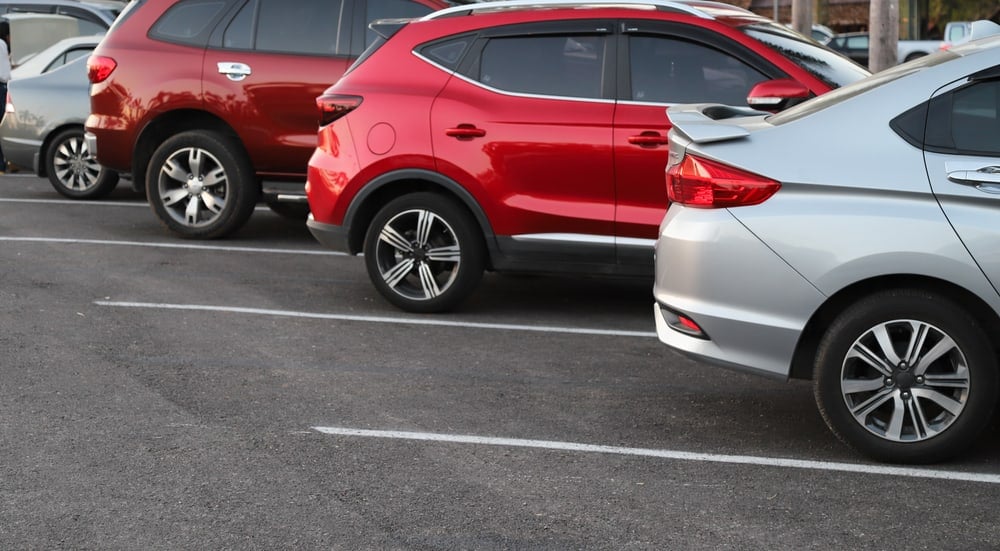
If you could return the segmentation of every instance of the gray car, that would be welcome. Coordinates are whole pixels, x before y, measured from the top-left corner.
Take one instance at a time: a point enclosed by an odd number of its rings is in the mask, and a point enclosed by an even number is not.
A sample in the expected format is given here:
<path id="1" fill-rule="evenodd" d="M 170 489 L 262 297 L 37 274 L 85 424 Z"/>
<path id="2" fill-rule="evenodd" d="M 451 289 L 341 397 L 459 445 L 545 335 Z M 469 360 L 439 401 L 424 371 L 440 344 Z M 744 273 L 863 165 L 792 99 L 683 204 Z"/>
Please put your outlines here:
<path id="1" fill-rule="evenodd" d="M 655 317 L 659 339 L 668 346 L 708 362 L 776 377 L 812 379 L 819 410 L 831 429 L 844 441 L 874 459 L 895 462 L 936 462 L 952 456 L 973 442 L 990 420 L 998 395 L 998 344 L 1000 340 L 1000 73 L 1000 35 L 901 65 L 774 115 L 717 105 L 675 106 L 668 111 L 673 124 L 667 184 L 672 202 L 661 226 L 656 248 Z M 999 31 L 997 25 L 977 22 L 978 36 Z"/>
<path id="2" fill-rule="evenodd" d="M 8 94 L 6 112 L 0 127 L 0 144 L 7 160 L 16 165 L 30 169 L 40 176 L 47 177 L 58 193 L 76 199 L 93 199 L 106 195 L 114 189 L 119 179 L 118 173 L 100 166 L 85 145 L 83 124 L 90 112 L 89 83 L 87 76 L 86 56 L 100 40 L 100 36 L 67 39 L 38 54 L 28 63 L 14 71 L 12 80 L 8 84 Z M 33 76 L 26 74 L 29 70 L 43 72 Z"/>

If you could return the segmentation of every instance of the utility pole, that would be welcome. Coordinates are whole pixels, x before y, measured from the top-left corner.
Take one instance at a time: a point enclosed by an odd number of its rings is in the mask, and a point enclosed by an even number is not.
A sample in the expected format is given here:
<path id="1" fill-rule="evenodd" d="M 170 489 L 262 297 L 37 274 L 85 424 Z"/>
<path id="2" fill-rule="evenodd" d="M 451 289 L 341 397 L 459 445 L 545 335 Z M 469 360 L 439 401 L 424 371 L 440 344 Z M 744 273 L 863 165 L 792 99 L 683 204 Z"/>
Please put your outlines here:
<path id="1" fill-rule="evenodd" d="M 813 0 L 792 0 L 792 25 L 793 29 L 806 36 L 811 36 L 811 28 L 813 21 Z"/>
<path id="2" fill-rule="evenodd" d="M 898 64 L 899 16 L 899 9 L 898 0 L 871 0 L 870 8 L 869 43 L 869 69 L 873 72 L 877 72 Z"/>

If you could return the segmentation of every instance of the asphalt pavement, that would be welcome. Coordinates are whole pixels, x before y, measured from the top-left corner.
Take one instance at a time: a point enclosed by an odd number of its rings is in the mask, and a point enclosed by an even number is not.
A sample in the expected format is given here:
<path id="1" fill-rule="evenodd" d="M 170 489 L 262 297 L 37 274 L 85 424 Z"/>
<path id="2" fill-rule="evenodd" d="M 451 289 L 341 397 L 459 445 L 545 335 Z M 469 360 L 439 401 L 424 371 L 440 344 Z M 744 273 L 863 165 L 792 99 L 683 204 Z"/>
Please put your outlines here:
<path id="1" fill-rule="evenodd" d="M 169 234 L 126 183 L 101 202 L 63 199 L 42 179 L 20 173 L 0 178 L 0 549 L 987 549 L 1000 547 L 1000 424 L 994 423 L 975 448 L 956 461 L 919 469 L 866 462 L 831 436 L 815 409 L 810 383 L 777 381 L 711 367 L 676 354 L 658 343 L 653 327 L 651 281 L 488 274 L 472 299 L 450 314 L 421 316 L 403 313 L 382 300 L 366 278 L 362 259 L 326 252 L 299 221 L 283 218 L 261 206 L 241 232 L 222 241 L 184 241 Z"/>

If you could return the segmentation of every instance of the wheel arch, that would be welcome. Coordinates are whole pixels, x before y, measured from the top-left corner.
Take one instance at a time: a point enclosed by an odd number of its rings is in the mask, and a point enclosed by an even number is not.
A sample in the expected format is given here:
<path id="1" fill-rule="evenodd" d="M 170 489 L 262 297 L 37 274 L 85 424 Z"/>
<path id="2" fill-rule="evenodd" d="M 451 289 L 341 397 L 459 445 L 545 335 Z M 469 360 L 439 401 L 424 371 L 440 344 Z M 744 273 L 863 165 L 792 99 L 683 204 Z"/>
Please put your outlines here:
<path id="1" fill-rule="evenodd" d="M 203 130 L 215 132 L 231 138 L 239 145 L 241 154 L 249 160 L 250 157 L 237 132 L 224 120 L 208 112 L 191 109 L 166 112 L 159 115 L 148 123 L 139 134 L 133 151 L 132 168 L 135 185 L 144 185 L 147 168 L 155 150 L 168 138 L 182 132 L 196 130 Z"/>
<path id="2" fill-rule="evenodd" d="M 371 221 L 381 206 L 398 197 L 411 193 L 424 191 L 437 193 L 454 198 L 471 213 L 479 226 L 490 258 L 495 250 L 494 234 L 488 218 L 479 203 L 471 193 L 456 182 L 447 177 L 435 172 L 423 169 L 402 169 L 382 174 L 365 185 L 352 200 L 345 214 L 344 225 L 347 229 L 349 250 L 353 254 L 359 253 L 363 248 L 365 233 Z"/>
<path id="3" fill-rule="evenodd" d="M 811 379 L 816 350 L 824 331 L 841 312 L 861 298 L 881 290 L 898 288 L 917 289 L 940 294 L 960 305 L 973 315 L 984 327 L 988 334 L 995 335 L 1000 333 L 1000 316 L 987 303 L 965 288 L 943 279 L 909 274 L 896 274 L 876 277 L 857 282 L 833 294 L 820 306 L 807 323 L 797 344 L 792 360 L 789 376 L 795 379 Z M 1000 343 L 996 343 L 994 352 L 1000 354 Z"/>

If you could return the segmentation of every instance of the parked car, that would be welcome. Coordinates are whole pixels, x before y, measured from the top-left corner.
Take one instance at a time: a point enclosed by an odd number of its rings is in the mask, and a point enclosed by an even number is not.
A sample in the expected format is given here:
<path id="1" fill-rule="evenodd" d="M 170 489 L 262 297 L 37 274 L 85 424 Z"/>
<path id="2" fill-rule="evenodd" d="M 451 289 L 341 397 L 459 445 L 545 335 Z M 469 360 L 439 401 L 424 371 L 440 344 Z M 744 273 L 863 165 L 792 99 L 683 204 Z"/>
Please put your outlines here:
<path id="1" fill-rule="evenodd" d="M 826 43 L 829 47 L 842 53 L 864 66 L 868 66 L 869 60 L 870 36 L 868 32 L 850 32 L 835 35 Z M 950 47 L 951 43 L 939 40 L 899 40 L 897 44 L 897 62 L 902 63 L 925 56 Z M 965 39 L 963 33 L 967 28 L 968 23 L 947 23 L 946 32 L 956 37 L 956 44 L 961 42 Z"/>
<path id="2" fill-rule="evenodd" d="M 1000 331 L 1000 230 L 994 220 L 1000 210 L 1000 108 L 1000 35 L 893 68 L 770 117 L 714 105 L 678 106 L 668 112 L 674 122 L 667 185 L 672 203 L 662 223 L 656 248 L 655 317 L 659 339 L 670 347 L 711 363 L 778 377 L 812 378 L 819 411 L 836 435 L 861 452 L 880 461 L 923 463 L 947 459 L 968 446 L 990 420 L 998 395 L 998 335 Z M 999 32 L 999 26 L 986 22 L 974 36 Z M 838 144 L 835 156 L 830 154 L 830 140 Z"/>
<path id="3" fill-rule="evenodd" d="M 261 196 L 276 210 L 284 214 L 298 206 L 303 220 L 306 212 L 304 188 L 307 161 L 316 145 L 315 97 L 338 78 L 375 37 L 365 26 L 371 19 L 421 16 L 445 5 L 437 0 L 313 0 L 290 3 L 285 0 L 219 0 L 148 0 L 131 2 L 89 60 L 91 115 L 87 120 L 88 146 L 103 166 L 132 175 L 137 189 L 144 190 L 155 214 L 170 231 L 187 238 L 218 238 L 239 229 L 249 217 Z"/>
<path id="4" fill-rule="evenodd" d="M 667 104 L 707 100 L 779 108 L 869 75 L 864 69 L 786 27 L 736 7 L 715 2 L 537 2 L 495 2 L 453 7 L 411 23 L 389 22 L 372 26 L 385 38 L 318 100 L 323 118 L 318 147 L 310 162 L 307 191 L 312 219 L 307 223 L 318 240 L 333 249 L 363 255 L 372 283 L 390 302 L 407 311 L 428 312 L 454 308 L 474 289 L 484 270 L 652 275 L 652 244 L 668 200 L 661 181 L 670 124 L 662 115 Z"/>
<path id="5" fill-rule="evenodd" d="M 106 32 L 127 2 L 115 0 L 0 0 L 0 16 L 5 17 L 16 14 L 49 14 L 70 17 L 77 21 L 76 26 L 80 35 L 88 35 Z M 18 38 L 31 40 L 32 36 L 26 35 Z M 15 48 L 18 41 L 14 41 Z M 12 28 L 12 37 L 15 36 Z"/>
<path id="6" fill-rule="evenodd" d="M 101 166 L 89 152 L 85 143 L 83 124 L 90 111 L 89 83 L 85 56 L 99 44 L 100 35 L 66 39 L 41 52 L 25 64 L 13 70 L 6 102 L 6 112 L 0 127 L 0 140 L 6 159 L 14 165 L 29 168 L 39 176 L 47 177 L 55 190 L 67 197 L 79 199 L 94 199 L 109 194 L 118 183 L 119 175 L 112 170 Z"/>

